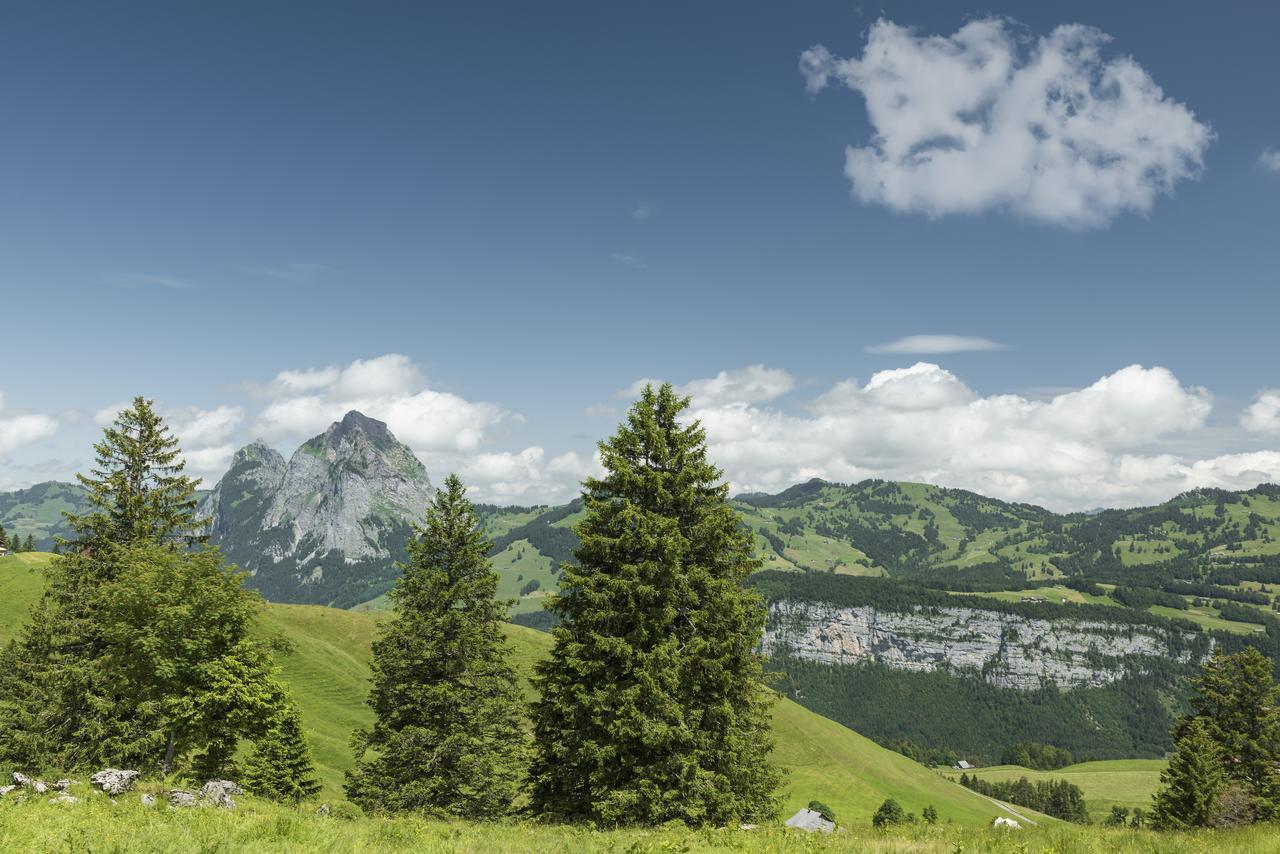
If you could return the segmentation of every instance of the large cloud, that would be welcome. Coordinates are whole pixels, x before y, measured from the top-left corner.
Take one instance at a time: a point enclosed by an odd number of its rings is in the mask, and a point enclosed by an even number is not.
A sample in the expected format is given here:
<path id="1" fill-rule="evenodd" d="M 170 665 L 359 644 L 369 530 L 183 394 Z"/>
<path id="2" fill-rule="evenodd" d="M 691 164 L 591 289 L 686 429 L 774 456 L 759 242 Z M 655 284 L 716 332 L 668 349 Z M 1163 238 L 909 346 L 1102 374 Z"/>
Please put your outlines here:
<path id="1" fill-rule="evenodd" d="M 706 425 L 713 458 L 738 490 L 777 490 L 814 476 L 845 482 L 877 477 L 931 482 L 970 489 L 1010 500 L 1035 502 L 1058 510 L 1154 503 L 1195 486 L 1246 488 L 1265 480 L 1280 480 L 1280 452 L 1262 451 L 1196 459 L 1168 452 L 1168 444 L 1203 430 L 1213 404 L 1205 389 L 1184 387 L 1168 369 L 1130 366 L 1101 378 L 1088 387 L 1039 400 L 1012 394 L 980 396 L 954 374 L 932 363 L 878 372 L 866 382 L 841 381 L 814 399 L 804 415 L 747 402 L 694 403 L 692 414 Z"/>
<path id="2" fill-rule="evenodd" d="M 1260 391 L 1251 405 L 1246 409 L 1241 418 L 1241 426 L 1251 432 L 1280 436 L 1280 388 L 1273 388 Z"/>
<path id="3" fill-rule="evenodd" d="M 1149 212 L 1159 194 L 1171 194 L 1178 181 L 1198 176 L 1214 133 L 1184 106 L 1168 98 L 1134 58 L 1120 57 L 1104 61 L 1100 51 L 1110 38 L 1096 29 L 1076 24 L 1060 26 L 1024 50 L 1023 41 L 1008 22 L 996 18 L 971 22 L 950 36 L 923 36 L 883 19 L 872 25 L 861 58 L 839 59 L 821 44 L 803 52 L 800 63 L 809 91 L 817 93 L 834 80 L 863 94 L 874 136 L 868 145 L 847 148 L 845 172 L 859 201 L 932 216 L 1002 209 L 1036 220 L 1078 228 L 1103 226 L 1125 211 Z"/>

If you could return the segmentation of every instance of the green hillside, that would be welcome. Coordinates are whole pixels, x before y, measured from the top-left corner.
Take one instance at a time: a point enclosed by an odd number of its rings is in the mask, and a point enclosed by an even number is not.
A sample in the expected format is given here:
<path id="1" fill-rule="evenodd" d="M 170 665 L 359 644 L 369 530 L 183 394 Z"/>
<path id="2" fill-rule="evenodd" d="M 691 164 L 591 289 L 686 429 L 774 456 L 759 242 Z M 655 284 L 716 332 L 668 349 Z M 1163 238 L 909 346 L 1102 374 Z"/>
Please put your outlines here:
<path id="1" fill-rule="evenodd" d="M 984 824 L 1001 811 L 998 807 L 929 769 L 877 745 L 854 732 L 784 699 L 775 707 L 776 760 L 790 772 L 783 810 L 792 812 L 816 798 L 830 804 L 839 815 L 865 820 L 886 797 L 896 797 L 906 808 L 918 813 L 926 804 L 934 804 L 943 819 L 965 824 Z M 279 657 L 283 678 L 290 684 L 300 705 L 326 793 L 331 798 L 340 794 L 343 773 L 352 761 L 347 742 L 353 729 L 370 721 L 365 699 L 368 685 L 370 648 L 381 613 L 338 610 L 319 606 L 270 605 L 264 610 L 260 631 L 288 640 L 293 651 Z M 48 564 L 52 556 L 31 554 L 0 560 L 0 639 L 11 638 L 41 588 L 39 568 Z M 550 635 L 518 626 L 507 627 L 520 671 L 528 678 L 535 662 L 549 650 Z"/>
<path id="2" fill-rule="evenodd" d="M 1085 762 L 1050 771 L 1039 771 L 1011 765 L 994 766 L 971 771 L 970 775 L 993 781 L 1009 781 L 1025 777 L 1034 782 L 1051 779 L 1064 779 L 1080 787 L 1092 818 L 1098 822 L 1109 814 L 1113 806 L 1150 810 L 1153 796 L 1159 785 L 1159 776 L 1165 765 L 1165 760 L 1147 759 Z"/>

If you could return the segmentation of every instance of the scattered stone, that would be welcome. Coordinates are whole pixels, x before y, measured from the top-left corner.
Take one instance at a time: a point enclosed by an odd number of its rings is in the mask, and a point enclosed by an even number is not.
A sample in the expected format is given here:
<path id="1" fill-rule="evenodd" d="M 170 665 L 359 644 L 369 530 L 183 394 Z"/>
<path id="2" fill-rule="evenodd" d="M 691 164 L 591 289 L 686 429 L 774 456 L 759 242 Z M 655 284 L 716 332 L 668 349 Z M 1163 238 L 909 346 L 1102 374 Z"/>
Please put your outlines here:
<path id="1" fill-rule="evenodd" d="M 67 804 L 72 804 L 79 803 L 80 799 L 65 792 L 61 792 L 48 800 L 49 803 L 54 804 L 58 803 Z"/>
<path id="2" fill-rule="evenodd" d="M 210 780 L 203 785 L 199 792 L 200 799 L 215 807 L 227 809 L 236 809 L 236 804 L 231 796 L 245 794 L 236 783 L 226 780 Z"/>
<path id="3" fill-rule="evenodd" d="M 3 786 L 0 786 L 0 798 L 12 791 L 16 790 L 18 787 L 15 785 L 7 785 Z"/>
<path id="4" fill-rule="evenodd" d="M 328 816 L 331 811 L 329 805 L 326 803 L 322 803 L 316 811 L 316 815 L 321 816 Z"/>
<path id="5" fill-rule="evenodd" d="M 43 795 L 48 792 L 49 788 L 47 784 L 40 780 L 32 778 L 18 772 L 14 772 L 12 776 L 14 783 L 16 786 L 33 790 L 37 794 Z"/>
<path id="6" fill-rule="evenodd" d="M 1013 819 L 1001 816 L 997 816 L 993 821 L 992 825 L 994 828 L 1017 829 L 1021 829 L 1019 822 Z"/>
<path id="7" fill-rule="evenodd" d="M 189 791 L 178 789 L 168 791 L 168 801 L 170 806 L 177 808 L 193 807 L 197 805 L 197 798 L 195 794 Z"/>
<path id="8" fill-rule="evenodd" d="M 156 803 L 156 799 L 153 795 L 146 793 L 142 793 L 140 796 L 140 801 L 143 806 L 151 806 Z"/>
<path id="9" fill-rule="evenodd" d="M 73 781 L 67 779 L 63 779 L 53 783 L 53 789 L 60 792 L 67 792 L 73 784 Z"/>
<path id="10" fill-rule="evenodd" d="M 109 795 L 118 795 L 123 794 L 130 790 L 141 773 L 134 770 L 106 769 L 93 774 L 90 778 L 90 782 Z"/>

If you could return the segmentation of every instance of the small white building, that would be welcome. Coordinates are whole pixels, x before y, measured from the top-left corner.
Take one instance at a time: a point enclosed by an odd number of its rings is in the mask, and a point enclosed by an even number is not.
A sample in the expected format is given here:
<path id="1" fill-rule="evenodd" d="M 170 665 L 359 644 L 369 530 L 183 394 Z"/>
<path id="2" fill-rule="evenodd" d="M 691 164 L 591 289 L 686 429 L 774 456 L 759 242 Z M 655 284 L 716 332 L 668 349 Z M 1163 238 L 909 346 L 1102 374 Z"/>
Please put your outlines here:
<path id="1" fill-rule="evenodd" d="M 786 827 L 804 830 L 812 832 L 833 833 L 836 824 L 824 818 L 820 812 L 803 808 L 784 823 Z"/>
<path id="2" fill-rule="evenodd" d="M 969 770 L 974 767 L 966 760 L 961 759 L 953 767 L 954 770 Z"/>

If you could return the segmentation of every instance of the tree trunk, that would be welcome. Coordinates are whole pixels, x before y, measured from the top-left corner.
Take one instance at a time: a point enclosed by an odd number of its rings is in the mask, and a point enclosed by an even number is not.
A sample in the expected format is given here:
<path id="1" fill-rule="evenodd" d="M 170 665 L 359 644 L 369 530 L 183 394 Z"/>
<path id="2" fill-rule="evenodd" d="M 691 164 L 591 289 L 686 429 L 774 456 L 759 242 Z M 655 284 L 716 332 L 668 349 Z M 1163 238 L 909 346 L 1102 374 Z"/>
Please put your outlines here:
<path id="1" fill-rule="evenodd" d="M 175 749 L 175 734 L 171 730 L 168 735 L 168 743 L 163 768 L 163 772 L 166 776 L 171 773 L 174 753 Z"/>

